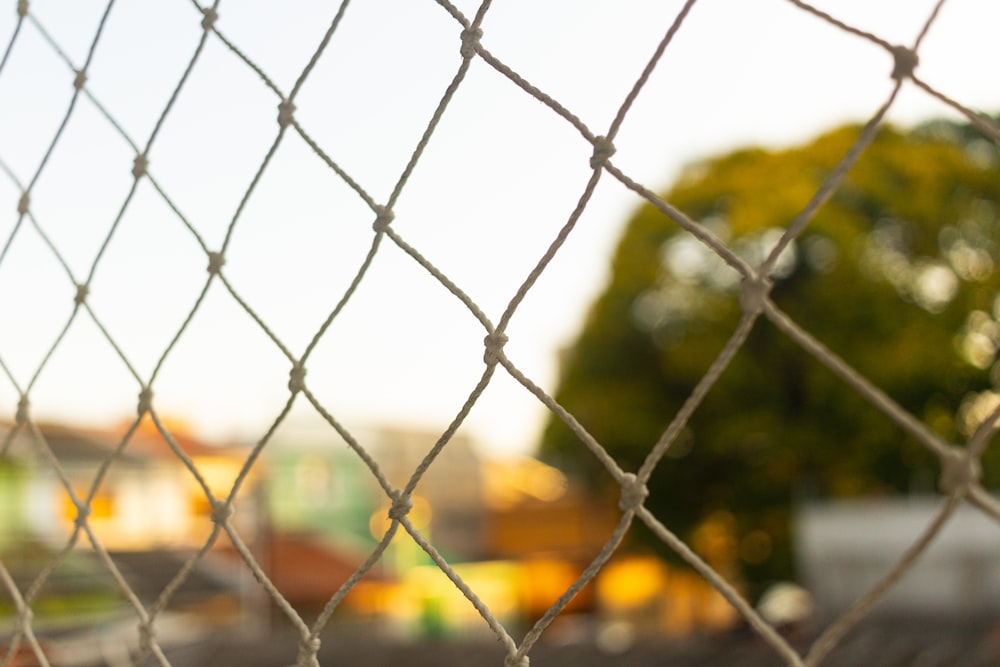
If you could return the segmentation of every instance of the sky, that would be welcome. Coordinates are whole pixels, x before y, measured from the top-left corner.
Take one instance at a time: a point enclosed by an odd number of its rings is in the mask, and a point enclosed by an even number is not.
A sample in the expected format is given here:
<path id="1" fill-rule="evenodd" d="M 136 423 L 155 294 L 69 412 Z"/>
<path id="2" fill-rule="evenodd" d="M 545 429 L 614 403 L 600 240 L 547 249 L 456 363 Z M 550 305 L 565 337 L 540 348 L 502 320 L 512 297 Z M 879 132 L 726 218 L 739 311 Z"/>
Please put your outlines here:
<path id="1" fill-rule="evenodd" d="M 153 384 L 155 410 L 212 439 L 259 439 L 287 401 L 289 361 L 217 280 L 166 357 L 208 278 L 206 253 L 194 235 L 144 178 L 104 246 L 131 186 L 134 151 L 90 100 L 81 96 L 42 170 L 38 169 L 71 103 L 74 75 L 32 22 L 24 23 L 0 73 L 0 159 L 10 173 L 0 175 L 0 371 L 0 419 L 13 419 L 20 391 L 29 388 L 33 417 L 92 425 L 133 417 L 140 384 L 85 310 L 73 317 L 75 286 L 93 272 L 86 302 L 143 383 L 162 362 Z M 149 172 L 211 251 L 220 249 L 232 224 L 223 273 L 235 291 L 293 355 L 300 356 L 354 278 L 372 243 L 374 216 L 364 201 L 293 132 L 288 131 L 242 210 L 239 204 L 277 134 L 277 95 L 215 35 L 211 35 L 148 150 Z M 865 122 L 890 94 L 892 59 L 885 50 L 780 0 L 702 0 L 696 3 L 624 120 L 611 162 L 636 181 L 661 192 L 691 162 L 742 146 L 790 146 L 845 122 Z M 573 211 L 591 174 L 592 148 L 575 128 L 476 57 L 394 206 L 393 229 L 474 301 L 494 324 Z M 397 246 L 385 238 L 365 278 L 308 358 L 306 385 L 348 430 L 382 424 L 444 431 L 483 373 L 483 328 L 462 302 Z M 355 0 L 295 99 L 295 117 L 306 133 L 378 203 L 387 201 L 460 62 L 460 24 L 433 0 Z M 485 16 L 481 44 L 498 59 L 575 114 L 596 135 L 603 135 L 682 5 L 669 0 L 496 0 Z M 607 281 L 610 253 L 639 198 L 605 173 L 573 232 L 511 318 L 505 353 L 523 373 L 551 395 L 557 388 L 559 351 L 572 343 L 590 303 Z M 120 0 L 111 9 L 87 71 L 86 89 L 139 147 L 147 144 L 202 35 L 200 14 L 191 2 Z M 955 0 L 945 3 L 921 47 L 918 76 L 973 110 L 1000 111 L 998 3 L 989 0 Z M 216 28 L 287 95 L 315 51 L 338 9 L 333 2 L 241 2 L 220 2 Z M 488 454 L 530 453 L 538 441 L 547 411 L 500 368 L 462 427 Z M 816 5 L 892 43 L 912 44 L 935 4 L 925 0 L 829 0 Z M 35 1 L 29 10 L 78 70 L 85 62 L 105 3 Z M 909 83 L 887 117 L 900 126 L 955 113 Z M 27 220 L 18 226 L 18 201 L 32 179 L 29 208 L 74 278 Z M 17 17 L 12 4 L 0 17 L 0 42 L 14 34 Z M 314 414 L 300 397 L 293 420 L 309 420 Z M 470 18 L 478 5 L 465 0 L 455 5 Z"/>

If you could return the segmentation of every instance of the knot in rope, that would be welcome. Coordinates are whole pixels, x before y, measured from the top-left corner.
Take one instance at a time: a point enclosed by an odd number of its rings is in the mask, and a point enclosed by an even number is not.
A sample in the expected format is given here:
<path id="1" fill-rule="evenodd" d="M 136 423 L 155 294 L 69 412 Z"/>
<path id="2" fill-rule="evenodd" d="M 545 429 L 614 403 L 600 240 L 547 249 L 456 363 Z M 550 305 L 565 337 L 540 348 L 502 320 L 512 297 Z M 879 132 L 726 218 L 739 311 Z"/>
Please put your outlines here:
<path id="1" fill-rule="evenodd" d="M 79 91 L 83 88 L 87 80 L 87 75 L 85 70 L 77 70 L 74 81 L 74 88 Z"/>
<path id="2" fill-rule="evenodd" d="M 139 649 L 141 654 L 145 655 L 151 652 L 155 637 L 155 633 L 151 627 L 145 624 L 140 624 L 138 629 L 139 635 Z"/>
<path id="3" fill-rule="evenodd" d="M 76 293 L 74 297 L 74 302 L 77 307 L 83 304 L 89 294 L 89 287 L 86 283 L 76 285 Z"/>
<path id="4" fill-rule="evenodd" d="M 289 378 L 288 387 L 291 392 L 297 393 L 305 389 L 304 380 L 306 373 L 306 369 L 300 363 L 296 363 L 292 368 L 289 374 Z"/>
<path id="5" fill-rule="evenodd" d="M 19 201 L 17 210 L 19 214 L 23 216 L 28 212 L 30 200 L 30 194 L 26 191 L 22 193 Z"/>
<path id="6" fill-rule="evenodd" d="M 212 503 L 213 511 L 211 515 L 211 519 L 214 524 L 221 525 L 233 516 L 235 510 L 233 505 L 226 501 L 213 500 Z"/>
<path id="7" fill-rule="evenodd" d="M 151 409 L 152 393 L 151 389 L 147 387 L 143 387 L 139 394 L 139 401 L 137 406 L 137 410 L 139 417 L 144 416 Z"/>
<path id="8" fill-rule="evenodd" d="M 218 16 L 218 12 L 213 6 L 204 10 L 204 17 L 201 23 L 201 25 L 205 31 L 209 31 L 213 28 Z"/>
<path id="9" fill-rule="evenodd" d="M 297 659 L 297 665 L 303 665 L 317 656 L 321 643 L 319 637 L 310 636 L 301 638 L 299 644 L 299 651 Z"/>
<path id="10" fill-rule="evenodd" d="M 24 18 L 28 12 L 29 4 L 28 0 L 18 0 L 17 9 L 17 13 L 20 18 Z"/>
<path id="11" fill-rule="evenodd" d="M 391 520 L 400 521 L 409 513 L 413 506 L 412 499 L 409 494 L 404 494 L 400 491 L 396 491 L 393 495 L 391 507 L 388 512 L 388 516 Z"/>
<path id="12" fill-rule="evenodd" d="M 279 127 L 284 128 L 292 122 L 294 112 L 296 107 L 290 100 L 283 100 L 278 106 L 279 111 L 278 118 Z"/>
<path id="13" fill-rule="evenodd" d="M 208 273 L 212 275 L 218 274 L 225 262 L 225 256 L 220 252 L 209 252 L 208 255 L 209 261 L 207 269 Z"/>
<path id="14" fill-rule="evenodd" d="M 467 28 L 461 32 L 461 37 L 462 45 L 460 49 L 460 53 L 464 59 L 471 59 L 475 54 L 483 33 L 482 28 L 476 27 L 474 28 Z"/>
<path id="15" fill-rule="evenodd" d="M 593 170 L 605 165 L 606 161 L 616 152 L 616 149 L 611 141 L 607 138 L 603 136 L 596 136 L 593 142 L 594 150 L 590 161 L 590 165 Z"/>
<path id="16" fill-rule="evenodd" d="M 895 80 L 900 80 L 911 77 L 915 68 L 919 62 L 918 54 L 913 50 L 901 45 L 892 47 L 892 52 L 894 59 L 894 66 L 890 77 Z"/>
<path id="17" fill-rule="evenodd" d="M 81 504 L 76 506 L 77 511 L 77 515 L 74 520 L 74 525 L 79 528 L 83 528 L 91 513 L 91 507 L 87 504 Z"/>
<path id="18" fill-rule="evenodd" d="M 17 426 L 23 426 L 29 419 L 29 412 L 30 402 L 26 396 L 22 395 L 19 399 L 16 412 L 15 421 Z"/>
<path id="19" fill-rule="evenodd" d="M 376 233 L 383 233 L 387 231 L 389 225 L 394 219 L 394 212 L 389 208 L 380 205 L 375 208 L 377 216 L 373 224 L 373 228 Z"/>
<path id="20" fill-rule="evenodd" d="M 623 512 L 634 511 L 640 507 L 649 493 L 647 486 L 639 480 L 637 476 L 633 473 L 626 473 L 621 482 L 621 492 L 619 502 L 619 507 Z"/>
<path id="21" fill-rule="evenodd" d="M 952 447 L 946 455 L 941 458 L 942 469 L 939 481 L 939 487 L 942 493 L 949 495 L 965 492 L 971 485 L 979 481 L 981 474 L 981 466 L 979 460 L 971 456 L 968 451 L 957 447 Z"/>
<path id="22" fill-rule="evenodd" d="M 505 667 L 529 667 L 530 662 L 528 656 L 524 655 L 519 657 L 516 653 L 508 655 L 505 659 L 504 664 Z"/>
<path id="23" fill-rule="evenodd" d="M 503 332 L 493 332 L 484 338 L 485 349 L 484 358 L 484 362 L 489 365 L 494 365 L 498 362 L 504 346 L 509 339 Z"/>
<path id="24" fill-rule="evenodd" d="M 33 610 L 29 607 L 26 606 L 20 610 L 17 615 L 18 625 L 25 628 L 30 626 L 34 618 Z"/>
<path id="25" fill-rule="evenodd" d="M 763 308 L 764 301 L 767 297 L 771 289 L 771 285 L 770 281 L 759 276 L 743 278 L 741 292 L 739 298 L 739 303 L 742 310 L 748 314 L 759 314 Z"/>
<path id="26" fill-rule="evenodd" d="M 133 176 L 138 179 L 147 173 L 148 162 L 147 157 L 142 152 L 135 157 L 134 164 L 132 171 Z"/>

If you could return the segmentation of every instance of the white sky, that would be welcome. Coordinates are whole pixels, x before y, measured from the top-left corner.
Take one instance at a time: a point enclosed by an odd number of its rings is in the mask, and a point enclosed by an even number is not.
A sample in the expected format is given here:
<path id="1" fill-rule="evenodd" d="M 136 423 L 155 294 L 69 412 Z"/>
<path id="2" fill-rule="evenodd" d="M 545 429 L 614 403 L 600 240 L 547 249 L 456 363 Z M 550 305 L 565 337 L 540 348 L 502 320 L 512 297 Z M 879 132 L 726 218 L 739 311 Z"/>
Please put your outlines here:
<path id="1" fill-rule="evenodd" d="M 686 162 L 748 144 L 794 144 L 844 121 L 865 121 L 891 91 L 891 58 L 884 50 L 803 12 L 784 0 L 703 0 L 696 5 L 615 138 L 614 164 L 654 190 L 664 188 Z M 591 148 L 575 129 L 477 58 L 395 207 L 394 228 L 479 304 L 494 323 L 575 206 L 589 176 Z M 368 276 L 307 363 L 307 385 L 348 428 L 381 422 L 445 429 L 483 372 L 483 329 L 463 305 L 391 242 L 384 242 Z M 380 203 L 386 200 L 460 62 L 460 26 L 432 0 L 356 0 L 296 100 L 296 117 L 310 136 Z M 300 355 L 356 272 L 371 241 L 373 216 L 362 201 L 290 131 L 236 224 L 224 272 L 237 291 L 295 355 Z M 485 18 L 482 45 L 578 116 L 596 134 L 603 134 L 682 3 L 663 0 L 497 0 Z M 220 247 L 238 203 L 277 132 L 277 97 L 213 36 L 150 150 L 150 172 L 214 251 Z M 88 303 L 145 380 L 192 307 L 207 277 L 205 253 L 149 184 L 142 181 L 94 275 Z M 153 385 L 159 413 L 187 419 L 207 436 L 258 437 L 287 399 L 288 362 L 217 281 Z M 32 192 L 30 208 L 80 281 L 85 278 L 131 184 L 133 151 L 83 97 Z M 606 174 L 572 236 L 512 319 L 506 353 L 522 371 L 550 393 L 555 391 L 557 350 L 572 341 L 589 303 L 605 282 L 610 251 L 638 198 Z M 200 17 L 190 2 L 121 0 L 112 10 L 88 73 L 88 88 L 140 146 L 144 144 L 200 38 Z M 19 387 L 25 388 L 72 312 L 75 288 L 33 228 L 20 228 L 0 266 L 0 357 Z M 30 182 L 71 100 L 73 75 L 30 24 L 25 24 L 0 75 L 0 156 L 22 184 Z M 132 415 L 139 387 L 85 312 L 80 313 L 30 391 L 34 416 L 98 424 Z M 950 0 L 921 47 L 920 77 L 973 109 L 999 110 L 1000 4 L 992 0 Z M 287 94 L 337 11 L 334 2 L 240 2 L 221 2 L 217 27 Z M 494 453 L 526 452 L 536 444 L 545 414 L 539 403 L 500 369 L 466 423 L 469 432 Z M 893 43 L 911 44 L 934 3 L 927 0 L 829 0 L 820 7 Z M 34 1 L 30 9 L 79 68 L 84 61 L 104 3 Z M 940 103 L 908 84 L 889 117 L 901 124 L 951 113 Z M 6 243 L 17 220 L 18 187 L 0 173 L 0 244 Z M 0 418 L 13 418 L 18 395 L 14 383 L 0 373 Z M 12 34 L 17 16 L 12 2 L 0 18 L 0 42 Z M 471 18 L 477 5 L 465 0 L 456 4 Z"/>

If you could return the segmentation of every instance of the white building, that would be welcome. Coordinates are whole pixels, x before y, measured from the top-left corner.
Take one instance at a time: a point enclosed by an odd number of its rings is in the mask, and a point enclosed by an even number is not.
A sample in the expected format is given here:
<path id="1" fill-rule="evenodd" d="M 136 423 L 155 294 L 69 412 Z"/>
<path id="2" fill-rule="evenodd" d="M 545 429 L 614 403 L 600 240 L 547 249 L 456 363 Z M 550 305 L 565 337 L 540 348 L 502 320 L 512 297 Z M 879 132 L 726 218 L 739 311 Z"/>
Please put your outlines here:
<path id="1" fill-rule="evenodd" d="M 795 538 L 800 578 L 813 595 L 818 612 L 825 617 L 841 613 L 885 577 L 908 549 L 925 532 L 944 503 L 944 498 L 923 496 L 907 498 L 883 498 L 811 504 L 798 509 L 795 522 Z M 1000 612 L 1000 524 L 973 507 L 964 504 L 956 510 L 934 541 L 905 575 L 873 609 L 874 614 L 905 616 L 975 615 Z"/>

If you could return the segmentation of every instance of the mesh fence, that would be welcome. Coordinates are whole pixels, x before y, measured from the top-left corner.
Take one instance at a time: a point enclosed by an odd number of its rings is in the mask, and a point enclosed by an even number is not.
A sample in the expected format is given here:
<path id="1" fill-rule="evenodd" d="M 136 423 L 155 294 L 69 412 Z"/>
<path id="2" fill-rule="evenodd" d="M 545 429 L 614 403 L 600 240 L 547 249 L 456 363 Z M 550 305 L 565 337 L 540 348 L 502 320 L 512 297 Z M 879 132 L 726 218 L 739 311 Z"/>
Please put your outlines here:
<path id="1" fill-rule="evenodd" d="M 73 97 L 43 157 L 24 181 L 3 161 L 0 165 L 18 192 L 16 217 L 0 252 L 0 271 L 16 252 L 18 239 L 29 234 L 41 240 L 72 290 L 72 311 L 40 362 L 28 374 L 18 373 L 0 349 L 0 369 L 19 400 L 1 451 L 6 453 L 17 437 L 27 437 L 58 477 L 73 506 L 75 525 L 64 546 L 26 586 L 15 583 L 7 564 L 0 560 L 0 588 L 16 608 L 10 650 L 0 660 L 0 667 L 10 666 L 26 645 L 40 664 L 50 664 L 33 620 L 33 605 L 56 569 L 82 544 L 93 550 L 113 578 L 137 620 L 135 665 L 149 659 L 170 664 L 156 636 L 165 612 L 207 551 L 225 534 L 267 596 L 295 628 L 300 638 L 299 666 L 316 665 L 320 634 L 350 590 L 378 564 L 396 533 L 407 533 L 464 595 L 506 650 L 506 666 L 525 666 L 534 645 L 574 596 L 604 568 L 634 521 L 643 523 L 713 586 L 788 666 L 817 665 L 909 569 L 964 502 L 1000 521 L 1000 504 L 978 483 L 978 462 L 995 430 L 1000 408 L 993 411 L 964 446 L 949 445 L 780 310 L 769 298 L 769 276 L 783 250 L 804 232 L 818 208 L 832 196 L 867 147 L 904 85 L 936 98 L 963 116 L 988 139 L 1000 142 L 1000 128 L 922 80 L 916 69 L 922 41 L 938 15 L 941 2 L 923 20 L 923 27 L 908 45 L 898 45 L 847 24 L 803 2 L 788 0 L 799 10 L 885 50 L 893 60 L 891 93 L 868 119 L 857 141 L 790 225 L 762 265 L 752 266 L 716 236 L 614 164 L 615 140 L 626 123 L 630 110 L 696 3 L 688 0 L 672 21 L 607 128 L 594 129 L 549 94 L 529 82 L 489 48 L 489 34 L 481 28 L 492 4 L 487 0 L 470 17 L 446 0 L 438 0 L 435 9 L 450 21 L 460 61 L 389 196 L 380 201 L 337 159 L 336 149 L 317 138 L 317 129 L 300 120 L 299 93 L 340 33 L 350 29 L 346 0 L 342 4 L 292 86 L 285 90 L 231 38 L 217 6 L 194 5 L 191 21 L 200 22 L 201 36 L 149 135 L 140 139 L 127 134 L 112 108 L 87 86 L 92 59 L 106 37 L 114 2 L 109 3 L 91 38 L 86 60 L 73 61 L 25 0 L 16 5 L 18 19 L 0 65 L 0 78 L 6 75 L 25 33 L 33 30 L 62 62 L 74 85 Z M 765 318 L 940 459 L 946 496 L 931 523 L 882 580 L 833 623 L 801 654 L 720 574 L 644 506 L 649 476 L 761 318 Z M 636 472 L 624 471 L 600 444 L 506 353 L 508 327 L 517 310 L 573 232 L 601 179 L 615 179 L 714 251 L 743 277 L 740 305 L 744 314 L 730 339 Z M 442 555 L 410 515 L 414 491 L 497 374 L 506 374 L 572 429 L 581 443 L 581 456 L 596 456 L 620 486 L 620 516 L 613 532 L 579 577 L 523 637 L 515 637 Z M 496 320 L 393 225 L 396 206 L 475 61 L 492 69 L 575 130 L 589 153 L 590 177 L 576 205 Z M 387 246 L 394 246 L 435 279 L 482 329 L 483 363 L 478 381 L 454 413 L 454 418 L 404 486 L 394 487 L 367 448 L 311 390 L 307 371 L 318 343 L 331 333 L 346 305 L 364 299 L 358 293 L 374 262 Z M 307 402 L 365 465 L 383 491 L 390 520 L 378 545 L 310 623 L 280 594 L 240 532 L 234 506 L 266 447 L 297 401 Z M 288 136 L 297 135 L 364 206 L 372 231 L 355 275 L 306 345 L 299 349 L 283 342 L 268 319 L 227 275 L 227 261 L 246 206 Z M 161 372 L 204 304 L 213 285 L 250 317 L 287 362 L 286 406 L 256 443 L 231 488 L 219 494 L 157 410 L 156 389 Z M 161 133 L 207 48 L 223 48 L 234 54 L 277 108 L 274 138 L 232 215 L 221 246 L 211 247 L 197 224 L 183 214 L 184 202 L 174 200 L 156 178 L 155 161 Z M 141 602 L 91 523 L 106 475 L 125 459 L 144 419 L 150 420 L 194 479 L 211 509 L 205 542 L 149 604 Z M 149 374 L 142 374 L 125 353 L 126 346 L 91 304 L 90 286 L 108 251 L 119 239 L 122 221 L 144 183 L 150 186 L 201 251 L 208 276 Z M 133 380 L 139 398 L 134 422 L 85 490 L 75 486 L 65 466 L 53 450 L 32 414 L 32 393 L 72 326 L 81 319 L 93 323 Z M 35 196 L 60 153 L 63 132 L 82 109 L 99 114 L 117 140 L 132 152 L 131 185 L 117 206 L 110 228 L 83 271 L 73 271 L 63 248 L 46 233 L 48 221 L 35 216 Z M 2 327 L 13 326 L 16 315 L 4 312 Z M 177 272 L 196 273 L 184 265 Z M 156 249 L 132 248 L 139 254 Z"/>

